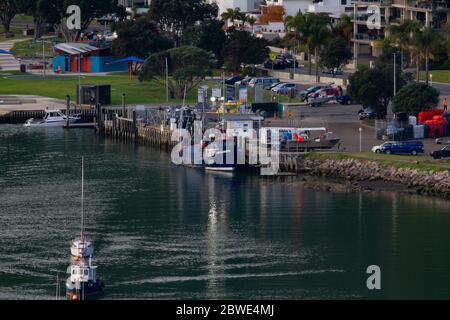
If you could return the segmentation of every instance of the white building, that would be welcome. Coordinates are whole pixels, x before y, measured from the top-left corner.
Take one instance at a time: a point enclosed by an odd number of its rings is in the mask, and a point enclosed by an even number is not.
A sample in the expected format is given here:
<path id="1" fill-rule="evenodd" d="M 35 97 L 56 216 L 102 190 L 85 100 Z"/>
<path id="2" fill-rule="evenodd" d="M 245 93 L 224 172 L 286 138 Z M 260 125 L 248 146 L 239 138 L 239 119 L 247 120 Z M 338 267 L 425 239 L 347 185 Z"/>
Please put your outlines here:
<path id="1" fill-rule="evenodd" d="M 209 0 L 209 2 L 214 2 L 218 5 L 219 9 L 219 16 L 228 9 L 233 9 L 238 8 L 243 12 L 253 12 L 257 11 L 261 2 L 261 0 Z"/>
<path id="2" fill-rule="evenodd" d="M 286 16 L 294 16 L 298 13 L 299 9 L 303 13 L 307 12 L 308 7 L 313 4 L 313 0 L 268 0 L 266 1 L 267 5 L 279 5 L 284 7 Z"/>
<path id="3" fill-rule="evenodd" d="M 329 13 L 331 17 L 337 18 L 343 13 L 347 13 L 352 14 L 352 9 L 351 0 L 324 0 L 320 2 L 315 2 L 312 0 L 271 0 L 267 1 L 267 5 L 282 5 L 285 10 L 285 16 L 294 16 L 300 11 L 303 13 L 309 12 L 320 13 Z"/>

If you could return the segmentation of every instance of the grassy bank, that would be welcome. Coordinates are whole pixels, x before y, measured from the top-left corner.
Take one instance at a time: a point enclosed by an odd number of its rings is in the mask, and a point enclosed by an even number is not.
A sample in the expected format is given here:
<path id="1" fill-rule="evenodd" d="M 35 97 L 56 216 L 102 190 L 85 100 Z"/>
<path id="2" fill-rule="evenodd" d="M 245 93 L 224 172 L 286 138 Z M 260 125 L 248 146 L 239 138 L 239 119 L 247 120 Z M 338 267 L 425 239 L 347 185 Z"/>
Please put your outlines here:
<path id="1" fill-rule="evenodd" d="M 432 70 L 431 69 L 430 74 L 432 74 L 432 78 L 433 82 L 450 83 L 450 70 Z M 421 71 L 420 74 L 420 80 L 426 81 L 426 73 L 423 71 Z"/>
<path id="2" fill-rule="evenodd" d="M 67 94 L 75 98 L 76 94 L 76 86 L 78 83 L 78 78 L 76 74 L 69 76 L 53 76 L 49 79 L 45 80 L 37 76 L 26 75 L 15 73 L 0 73 L 0 94 L 25 95 L 35 95 L 60 99 L 64 99 Z M 128 74 L 121 73 L 112 75 L 102 76 L 83 76 L 81 84 L 112 84 L 112 104 L 120 104 L 122 93 L 126 93 L 128 103 L 133 104 L 153 104 L 166 103 L 166 94 L 165 86 L 156 82 L 146 82 L 140 83 L 135 75 L 130 82 Z M 197 103 L 197 90 L 193 89 L 187 96 L 186 103 Z M 270 101 L 271 96 L 269 91 L 264 90 L 264 97 L 266 101 Z M 248 96 L 251 103 L 254 99 L 254 94 L 251 89 Z M 219 81 L 208 81 L 208 85 L 221 85 Z M 284 102 L 288 101 L 287 96 L 280 96 L 280 102 Z M 170 103 L 182 103 L 181 99 L 169 100 Z M 18 77 L 9 77 L 10 74 L 14 74 Z"/>
<path id="3" fill-rule="evenodd" d="M 333 159 L 337 160 L 346 159 L 355 159 L 368 160 L 387 166 L 392 166 L 398 168 L 404 168 L 413 169 L 421 171 L 446 171 L 450 170 L 450 160 L 436 160 L 428 156 L 393 155 L 377 154 L 370 152 L 361 152 L 363 153 L 355 152 L 352 153 L 348 152 L 344 152 L 342 153 L 311 153 L 307 155 L 308 158 L 313 159 Z"/>
<path id="4" fill-rule="evenodd" d="M 16 58 L 26 58 L 30 59 L 35 58 L 42 58 L 43 54 L 43 44 L 31 39 L 30 40 L 26 40 L 15 43 L 11 51 L 15 53 Z M 54 55 L 53 50 L 53 44 L 49 43 L 44 43 L 45 52 L 46 58 L 50 57 Z"/>
<path id="5" fill-rule="evenodd" d="M 112 84 L 112 103 L 117 105 L 121 103 L 121 97 L 124 92 L 127 96 L 127 102 L 131 104 L 153 104 L 166 103 L 165 87 L 159 83 L 153 82 L 146 82 L 140 83 L 135 76 L 131 82 L 128 76 L 123 74 L 118 75 L 98 76 L 83 76 L 81 84 Z M 27 79 L 4 77 L 0 72 L 0 94 L 25 95 L 36 95 L 60 99 L 65 99 L 66 95 L 68 94 L 75 99 L 76 95 L 76 86 L 78 83 L 77 75 L 71 76 L 53 77 L 49 80 L 39 79 Z M 187 96 L 187 102 L 192 103 L 197 101 L 197 91 L 193 90 Z M 182 103 L 181 99 L 170 100 L 170 103 Z"/>

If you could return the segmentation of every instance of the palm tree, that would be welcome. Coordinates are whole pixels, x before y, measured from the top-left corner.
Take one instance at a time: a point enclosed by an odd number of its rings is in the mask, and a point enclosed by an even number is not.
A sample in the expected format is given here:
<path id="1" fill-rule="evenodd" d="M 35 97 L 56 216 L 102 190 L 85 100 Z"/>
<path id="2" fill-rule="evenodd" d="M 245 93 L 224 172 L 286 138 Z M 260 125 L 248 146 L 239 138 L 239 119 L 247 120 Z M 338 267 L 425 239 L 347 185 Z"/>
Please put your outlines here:
<path id="1" fill-rule="evenodd" d="M 427 85 L 429 81 L 429 59 L 431 54 L 434 47 L 442 41 L 442 37 L 440 34 L 428 27 L 417 31 L 414 36 L 414 44 L 421 56 L 425 58 L 425 63 L 426 81 Z"/>
<path id="2" fill-rule="evenodd" d="M 404 50 L 410 47 L 413 41 L 413 37 L 415 33 L 419 30 L 420 26 L 417 21 L 409 20 L 405 20 L 400 24 L 395 24 L 391 25 L 388 29 L 390 33 L 390 37 L 396 45 L 400 48 L 401 54 L 401 65 L 402 71 L 404 64 Z"/>
<path id="3" fill-rule="evenodd" d="M 257 21 L 255 17 L 251 16 L 249 16 L 246 18 L 247 22 L 251 27 L 252 34 L 254 34 L 254 30 L 253 28 L 256 22 Z"/>
<path id="4" fill-rule="evenodd" d="M 316 81 L 319 82 L 319 73 L 320 55 L 320 51 L 325 42 L 330 38 L 331 34 L 331 27 L 329 17 L 324 15 L 307 14 L 311 16 L 311 23 L 309 26 L 309 33 L 308 42 L 313 45 L 314 49 L 315 63 L 315 67 Z"/>
<path id="5" fill-rule="evenodd" d="M 348 45 L 350 44 L 350 38 L 353 31 L 353 24 L 349 15 L 342 13 L 339 19 L 339 20 L 333 29 L 333 34 L 336 35 L 343 37 Z"/>
<path id="6" fill-rule="evenodd" d="M 285 22 L 285 26 L 289 33 L 288 38 L 296 40 L 305 45 L 309 68 L 309 76 L 312 72 L 311 57 L 312 45 L 308 41 L 309 35 L 309 31 L 311 20 L 309 15 L 305 15 L 300 11 L 294 16 L 290 16 L 286 17 Z"/>
<path id="7" fill-rule="evenodd" d="M 234 9 L 232 8 L 228 8 L 226 11 L 221 14 L 221 18 L 225 21 L 230 22 L 234 25 L 234 21 L 237 20 L 238 17 L 240 13 L 240 9 L 238 8 Z"/>

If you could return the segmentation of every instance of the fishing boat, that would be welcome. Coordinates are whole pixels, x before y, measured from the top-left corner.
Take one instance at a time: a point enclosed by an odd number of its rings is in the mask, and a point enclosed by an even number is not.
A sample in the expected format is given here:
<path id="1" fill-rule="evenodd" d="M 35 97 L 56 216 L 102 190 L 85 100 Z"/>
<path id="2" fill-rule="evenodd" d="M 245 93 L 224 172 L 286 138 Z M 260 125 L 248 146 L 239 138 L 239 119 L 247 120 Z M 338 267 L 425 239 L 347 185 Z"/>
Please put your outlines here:
<path id="1" fill-rule="evenodd" d="M 70 274 L 66 281 L 66 297 L 71 300 L 82 300 L 95 298 L 102 294 L 104 290 L 104 283 L 102 279 L 97 276 L 97 266 L 93 265 L 94 246 L 93 241 L 84 231 L 84 157 L 82 160 L 82 174 L 81 219 L 81 229 L 80 236 L 72 241 L 71 246 L 71 264 L 66 271 Z"/>
<path id="2" fill-rule="evenodd" d="M 65 114 L 58 109 L 54 109 L 52 110 L 46 109 L 44 118 L 39 120 L 32 118 L 27 120 L 24 125 L 26 127 L 61 127 L 67 124 L 67 118 Z M 75 115 L 73 116 L 69 116 L 69 124 L 73 124 L 80 120 L 81 116 Z"/>

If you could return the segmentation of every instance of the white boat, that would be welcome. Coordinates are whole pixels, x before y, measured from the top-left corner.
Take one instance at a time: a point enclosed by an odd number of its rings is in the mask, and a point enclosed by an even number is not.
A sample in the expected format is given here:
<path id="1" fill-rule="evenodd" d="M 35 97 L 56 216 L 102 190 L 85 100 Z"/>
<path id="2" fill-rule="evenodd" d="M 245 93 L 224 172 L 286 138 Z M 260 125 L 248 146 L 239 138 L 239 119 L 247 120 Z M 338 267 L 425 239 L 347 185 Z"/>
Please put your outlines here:
<path id="1" fill-rule="evenodd" d="M 43 119 L 37 120 L 33 118 L 27 120 L 24 125 L 26 127 L 61 127 L 67 124 L 67 116 L 58 109 L 48 110 L 47 108 L 45 111 L 45 115 Z M 82 118 L 76 115 L 74 116 L 69 116 L 69 124 L 75 123 Z"/>
<path id="2" fill-rule="evenodd" d="M 80 236 L 72 241 L 71 248 L 72 264 L 69 266 L 67 271 L 70 275 L 66 281 L 66 297 L 70 300 L 82 300 L 94 298 L 104 293 L 104 283 L 102 279 L 97 276 L 97 266 L 93 265 L 92 261 L 93 259 L 94 247 L 92 239 L 86 236 L 84 230 L 84 158 L 82 158 L 82 173 L 81 196 L 81 229 Z"/>
<path id="3" fill-rule="evenodd" d="M 71 250 L 71 254 L 73 259 L 76 260 L 87 258 L 93 255 L 94 250 L 93 241 L 88 237 L 84 235 L 81 237 L 77 238 L 72 241 Z"/>

